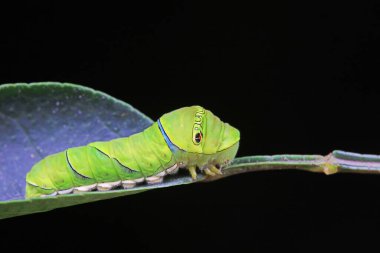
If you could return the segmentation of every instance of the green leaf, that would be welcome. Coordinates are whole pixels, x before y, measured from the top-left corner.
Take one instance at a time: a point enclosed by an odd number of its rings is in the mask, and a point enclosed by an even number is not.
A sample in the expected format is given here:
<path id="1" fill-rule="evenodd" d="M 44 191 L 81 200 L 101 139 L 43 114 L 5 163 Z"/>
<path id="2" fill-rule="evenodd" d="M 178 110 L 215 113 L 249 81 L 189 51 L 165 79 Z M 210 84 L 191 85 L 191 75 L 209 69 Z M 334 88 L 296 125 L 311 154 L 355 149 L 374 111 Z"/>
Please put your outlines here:
<path id="1" fill-rule="evenodd" d="M 134 133 L 141 131 L 150 125 L 153 121 L 129 105 L 106 94 L 78 85 L 48 82 L 28 84 L 9 84 L 0 86 L 0 219 L 46 211 L 58 208 L 140 193 L 149 190 L 181 185 L 198 182 L 207 182 L 233 175 L 248 172 L 269 170 L 295 169 L 330 174 L 341 172 L 368 173 L 380 173 L 380 156 L 372 155 L 364 155 L 340 151 L 335 151 L 326 156 L 314 155 L 290 155 L 254 156 L 237 158 L 223 170 L 223 175 L 207 178 L 199 174 L 197 180 L 193 180 L 185 171 L 176 175 L 166 177 L 163 183 L 152 185 L 144 185 L 129 189 L 116 190 L 104 192 L 99 191 L 28 199 L 24 199 L 25 177 L 32 165 L 47 155 L 61 151 L 73 146 L 85 145 L 90 142 L 95 141 L 107 140 L 122 136 L 128 136 Z"/>

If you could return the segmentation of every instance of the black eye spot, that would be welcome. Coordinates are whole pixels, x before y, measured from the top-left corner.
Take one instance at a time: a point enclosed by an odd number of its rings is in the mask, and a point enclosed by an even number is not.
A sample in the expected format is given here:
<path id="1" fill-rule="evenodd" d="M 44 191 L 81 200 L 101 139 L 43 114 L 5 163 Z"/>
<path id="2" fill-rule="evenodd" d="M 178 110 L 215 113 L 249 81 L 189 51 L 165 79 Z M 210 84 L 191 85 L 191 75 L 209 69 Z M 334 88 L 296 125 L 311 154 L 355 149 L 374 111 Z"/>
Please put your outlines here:
<path id="1" fill-rule="evenodd" d="M 195 136 L 195 139 L 196 143 L 200 143 L 202 139 L 202 134 L 201 133 L 197 133 Z"/>

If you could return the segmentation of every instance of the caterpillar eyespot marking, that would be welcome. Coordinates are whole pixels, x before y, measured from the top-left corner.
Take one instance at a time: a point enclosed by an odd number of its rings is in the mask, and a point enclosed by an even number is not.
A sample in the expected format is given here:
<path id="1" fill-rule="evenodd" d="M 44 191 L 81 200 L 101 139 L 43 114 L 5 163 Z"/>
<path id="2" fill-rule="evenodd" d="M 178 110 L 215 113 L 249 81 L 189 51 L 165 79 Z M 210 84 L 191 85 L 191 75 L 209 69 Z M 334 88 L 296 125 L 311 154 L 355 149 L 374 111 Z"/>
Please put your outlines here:
<path id="1" fill-rule="evenodd" d="M 222 173 L 222 168 L 234 158 L 238 149 L 240 138 L 240 134 L 238 130 L 230 125 L 223 122 L 211 112 L 199 106 L 181 108 L 163 115 L 149 127 L 143 131 L 127 137 L 101 142 L 90 143 L 86 146 L 71 148 L 56 154 L 51 155 L 44 158 L 33 166 L 26 176 L 26 198 L 56 196 L 74 193 L 83 193 L 91 191 L 107 191 L 117 189 L 129 189 L 144 184 L 158 184 L 163 182 L 166 177 L 177 173 L 181 168 L 185 168 L 194 180 L 197 176 L 197 171 L 208 176 L 215 176 Z M 183 176 L 180 172 L 177 176 Z"/>

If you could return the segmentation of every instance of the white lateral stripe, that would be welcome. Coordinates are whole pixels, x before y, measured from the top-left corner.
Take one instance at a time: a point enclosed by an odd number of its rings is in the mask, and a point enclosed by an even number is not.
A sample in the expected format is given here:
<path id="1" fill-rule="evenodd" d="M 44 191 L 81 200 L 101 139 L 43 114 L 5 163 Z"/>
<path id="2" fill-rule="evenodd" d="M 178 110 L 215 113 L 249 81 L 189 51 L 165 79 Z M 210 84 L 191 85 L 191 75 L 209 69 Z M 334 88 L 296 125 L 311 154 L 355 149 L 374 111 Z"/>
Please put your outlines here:
<path id="1" fill-rule="evenodd" d="M 135 181 L 137 183 L 142 183 L 144 180 L 144 178 L 140 178 L 132 180 Z"/>
<path id="2" fill-rule="evenodd" d="M 88 185 L 79 187 L 75 187 L 74 190 L 75 191 L 81 191 L 85 192 L 93 190 L 97 187 L 97 184 L 91 184 L 93 185 Z"/>
<path id="3" fill-rule="evenodd" d="M 162 177 L 166 175 L 166 172 L 164 171 L 161 172 L 155 175 L 156 176 Z"/>
<path id="4" fill-rule="evenodd" d="M 72 188 L 70 189 L 58 191 L 58 194 L 61 195 L 72 193 L 74 189 Z"/>
<path id="5" fill-rule="evenodd" d="M 57 194 L 57 192 L 53 192 L 53 193 L 45 195 L 41 195 L 41 197 L 45 197 L 56 196 Z"/>
<path id="6" fill-rule="evenodd" d="M 170 173 L 175 173 L 178 169 L 178 164 L 177 163 L 167 169 L 166 170 L 167 173 L 172 174 Z"/>
<path id="7" fill-rule="evenodd" d="M 115 182 L 100 183 L 97 185 L 97 189 L 104 190 L 111 189 L 117 187 L 121 185 L 121 181 L 117 181 Z"/>
<path id="8" fill-rule="evenodd" d="M 148 184 L 157 183 L 162 182 L 163 178 L 164 177 L 153 176 L 151 177 L 147 177 L 146 180 Z"/>
<path id="9" fill-rule="evenodd" d="M 124 184 L 135 184 L 137 183 L 133 180 L 125 180 L 121 182 Z"/>

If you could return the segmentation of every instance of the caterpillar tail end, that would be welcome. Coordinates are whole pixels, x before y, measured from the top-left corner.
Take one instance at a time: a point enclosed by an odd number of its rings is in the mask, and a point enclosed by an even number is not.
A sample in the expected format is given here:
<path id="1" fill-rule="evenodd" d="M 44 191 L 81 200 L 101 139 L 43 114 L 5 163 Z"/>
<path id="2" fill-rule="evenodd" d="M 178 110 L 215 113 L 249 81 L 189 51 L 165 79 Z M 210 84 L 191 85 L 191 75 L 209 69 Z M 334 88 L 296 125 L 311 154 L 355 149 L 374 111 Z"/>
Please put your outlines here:
<path id="1" fill-rule="evenodd" d="M 45 196 L 53 196 L 57 194 L 57 192 L 53 189 L 44 189 L 40 187 L 38 187 L 28 183 L 26 183 L 25 193 L 25 197 L 26 199 L 38 197 Z"/>

